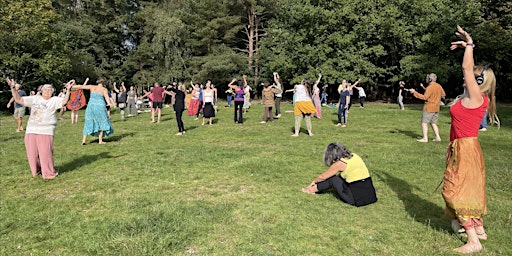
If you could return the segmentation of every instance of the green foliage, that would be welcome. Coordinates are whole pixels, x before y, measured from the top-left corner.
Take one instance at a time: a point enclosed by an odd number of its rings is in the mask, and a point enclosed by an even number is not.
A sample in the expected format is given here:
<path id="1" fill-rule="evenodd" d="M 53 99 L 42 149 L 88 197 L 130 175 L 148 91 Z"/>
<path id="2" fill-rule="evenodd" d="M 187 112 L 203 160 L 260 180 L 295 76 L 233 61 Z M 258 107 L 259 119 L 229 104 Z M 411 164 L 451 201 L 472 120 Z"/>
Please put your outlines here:
<path id="1" fill-rule="evenodd" d="M 134 85 L 149 85 L 156 81 L 163 83 L 188 80 L 203 82 L 210 78 L 216 84 L 226 84 L 233 78 L 247 73 L 251 82 L 272 80 L 272 73 L 277 71 L 286 85 L 296 83 L 305 78 L 314 79 L 322 72 L 325 83 L 339 83 L 343 78 L 352 81 L 361 78 L 365 86 L 389 86 L 404 79 L 410 84 L 421 83 L 427 73 L 436 73 L 450 98 L 460 93 L 461 74 L 460 67 L 462 51 L 449 52 L 449 42 L 456 39 L 453 35 L 455 26 L 459 24 L 472 34 L 476 44 L 475 59 L 477 64 L 490 64 L 494 70 L 498 80 L 497 97 L 501 100 L 510 100 L 512 75 L 512 22 L 512 8 L 508 0 L 489 0 L 452 1 L 444 0 L 373 0 L 369 1 L 355 0 L 223 0 L 219 1 L 205 0 L 34 0 L 16 1 L 0 0 L 0 75 L 12 77 L 31 88 L 42 83 L 53 83 L 58 87 L 69 79 L 83 80 L 87 77 L 94 79 L 103 75 L 113 81 L 121 80 Z M 5 82 L 0 82 L 1 88 L 6 88 Z M 257 28 L 258 34 L 250 34 Z"/>

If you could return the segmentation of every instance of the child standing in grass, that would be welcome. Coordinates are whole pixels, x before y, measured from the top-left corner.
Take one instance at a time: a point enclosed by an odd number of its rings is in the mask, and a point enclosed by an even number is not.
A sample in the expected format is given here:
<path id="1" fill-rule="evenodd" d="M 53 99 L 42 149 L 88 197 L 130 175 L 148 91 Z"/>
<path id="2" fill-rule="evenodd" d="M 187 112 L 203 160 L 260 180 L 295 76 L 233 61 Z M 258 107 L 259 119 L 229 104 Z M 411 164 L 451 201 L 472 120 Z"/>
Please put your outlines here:
<path id="1" fill-rule="evenodd" d="M 373 203 L 377 201 L 375 190 L 368 170 L 363 160 L 356 154 L 350 152 L 343 144 L 337 143 L 330 143 L 327 147 L 324 154 L 324 164 L 329 167 L 326 171 L 313 180 L 311 184 L 307 187 L 302 189 L 302 192 L 313 194 L 333 188 L 340 200 L 348 204 L 359 207 Z"/>

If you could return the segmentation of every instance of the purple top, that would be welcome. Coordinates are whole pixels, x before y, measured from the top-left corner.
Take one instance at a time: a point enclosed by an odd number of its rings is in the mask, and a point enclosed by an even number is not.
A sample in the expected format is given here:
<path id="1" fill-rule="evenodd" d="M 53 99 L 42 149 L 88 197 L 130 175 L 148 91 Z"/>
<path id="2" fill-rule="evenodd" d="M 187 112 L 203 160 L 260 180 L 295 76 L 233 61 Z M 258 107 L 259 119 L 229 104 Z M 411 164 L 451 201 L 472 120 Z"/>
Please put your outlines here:
<path id="1" fill-rule="evenodd" d="M 244 90 L 236 90 L 235 92 L 235 96 L 234 101 L 244 101 L 244 94 L 245 94 Z"/>

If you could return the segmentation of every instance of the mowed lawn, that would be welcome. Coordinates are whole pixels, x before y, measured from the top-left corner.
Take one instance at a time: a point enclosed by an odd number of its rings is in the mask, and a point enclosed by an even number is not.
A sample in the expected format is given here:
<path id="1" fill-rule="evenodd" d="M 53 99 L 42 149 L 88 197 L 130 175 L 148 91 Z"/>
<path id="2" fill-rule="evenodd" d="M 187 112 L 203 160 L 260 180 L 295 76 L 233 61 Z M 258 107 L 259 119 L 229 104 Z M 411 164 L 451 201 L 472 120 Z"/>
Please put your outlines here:
<path id="1" fill-rule="evenodd" d="M 407 105 L 403 112 L 394 104 L 368 103 L 364 109 L 354 104 L 349 114 L 349 125 L 345 128 L 335 127 L 337 110 L 323 107 L 323 119 L 313 119 L 313 137 L 308 136 L 303 122 L 300 137 L 291 137 L 294 122 L 292 113 L 284 113 L 279 120 L 260 125 L 263 107 L 255 100 L 241 126 L 233 123 L 233 108 L 220 107 L 212 126 L 201 126 L 201 121 L 184 115 L 186 135 L 176 137 L 177 127 L 172 108 L 164 108 L 161 124 L 150 124 L 150 113 L 120 120 L 118 109 L 112 111 L 112 120 L 115 133 L 105 139 L 107 145 L 98 145 L 97 140 L 89 136 L 87 145 L 81 146 L 84 110 L 80 112 L 80 124 L 71 125 L 68 113 L 57 125 L 54 148 L 55 164 L 60 175 L 56 179 L 47 181 L 32 177 L 27 162 L 22 133 L 15 133 L 16 125 L 13 116 L 6 114 L 0 117 L 0 233 L 0 255 L 454 255 L 451 250 L 462 245 L 463 241 L 452 233 L 447 219 L 443 215 L 444 203 L 439 190 L 433 193 L 443 177 L 445 152 L 449 139 L 450 118 L 447 107 L 442 107 L 439 122 L 442 142 L 417 143 L 416 139 L 421 137 L 421 105 Z M 486 161 L 488 214 L 484 220 L 489 238 L 483 242 L 485 249 L 480 255 L 512 255 L 512 169 L 512 105 L 498 105 L 502 128 L 490 127 L 479 135 Z M 341 203 L 332 193 L 309 195 L 299 191 L 327 168 L 321 164 L 325 147 L 336 140 L 363 157 L 372 175 L 379 201 L 369 206 L 357 208 Z M 285 103 L 282 112 L 292 110 L 292 104 Z M 428 137 L 434 137 L 431 129 Z"/>

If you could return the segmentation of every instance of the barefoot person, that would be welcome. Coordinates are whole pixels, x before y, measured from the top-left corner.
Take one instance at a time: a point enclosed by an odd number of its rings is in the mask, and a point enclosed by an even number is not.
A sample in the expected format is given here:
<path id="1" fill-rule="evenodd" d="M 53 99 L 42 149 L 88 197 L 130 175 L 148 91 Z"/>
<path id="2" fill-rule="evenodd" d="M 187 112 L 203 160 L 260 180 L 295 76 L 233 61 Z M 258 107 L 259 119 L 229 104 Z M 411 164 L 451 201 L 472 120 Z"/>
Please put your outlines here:
<path id="1" fill-rule="evenodd" d="M 428 124 L 430 123 L 435 134 L 435 138 L 434 141 L 441 141 L 437 124 L 440 107 L 441 98 L 445 96 L 445 93 L 441 85 L 436 82 L 437 78 L 436 74 L 430 73 L 426 78 L 427 86 L 423 95 L 419 93 L 413 89 L 409 89 L 410 93 L 411 91 L 415 97 L 425 101 L 423 110 L 422 115 L 422 128 L 423 138 L 416 140 L 419 142 L 428 142 Z M 420 84 L 422 87 L 424 85 Z"/>
<path id="2" fill-rule="evenodd" d="M 106 105 L 114 105 L 108 94 L 108 90 L 103 86 L 106 82 L 105 78 L 101 78 L 97 81 L 98 85 L 75 85 L 71 87 L 72 89 L 85 90 L 90 90 L 90 98 L 85 113 L 85 121 L 83 131 L 82 145 L 85 145 L 87 135 L 97 136 L 99 140 L 98 144 L 105 144 L 102 138 L 114 133 L 107 111 Z"/>
<path id="3" fill-rule="evenodd" d="M 16 102 L 14 97 L 12 97 L 8 103 L 6 108 L 10 108 L 11 103 L 15 102 L 14 107 L 14 117 L 17 123 L 17 128 L 16 132 L 20 132 L 24 130 L 23 127 L 23 122 L 22 120 L 25 114 L 26 109 L 23 105 Z M 20 89 L 21 85 L 19 84 L 15 84 L 14 89 L 15 92 L 21 97 L 27 96 L 26 92 L 25 91 Z"/>
<path id="4" fill-rule="evenodd" d="M 450 141 L 447 152 L 446 165 L 446 170 L 444 174 L 444 185 L 442 194 L 446 204 L 445 213 L 452 221 L 452 227 L 456 232 L 462 226 L 467 237 L 467 243 L 454 251 L 461 253 L 471 253 L 483 250 L 480 240 L 488 239 L 483 225 L 482 218 L 487 212 L 485 185 L 485 168 L 483 155 L 478 138 L 479 126 L 487 108 L 491 124 L 500 124 L 496 114 L 495 95 L 496 80 L 493 71 L 487 66 L 475 66 L 473 57 L 474 45 L 471 36 L 458 25 L 456 34 L 462 41 L 452 42 L 451 51 L 460 48 L 465 48 L 462 64 L 464 79 L 464 93 L 458 97 L 451 106 L 450 111 L 451 118 Z"/>
<path id="5" fill-rule="evenodd" d="M 313 180 L 309 186 L 302 189 L 303 192 L 311 194 L 327 190 L 332 188 L 338 196 L 341 201 L 348 204 L 359 207 L 373 203 L 377 201 L 375 190 L 368 170 L 364 162 L 359 155 L 350 152 L 343 144 L 337 143 L 330 143 L 327 147 L 324 154 L 324 164 L 329 167 L 326 171 Z"/>
<path id="6" fill-rule="evenodd" d="M 54 169 L 53 149 L 54 135 L 57 124 L 57 117 L 56 112 L 65 105 L 69 98 L 69 88 L 74 84 L 74 80 L 69 81 L 66 85 L 68 89 L 64 98 L 52 96 L 55 90 L 52 85 L 48 84 L 43 85 L 41 89 L 41 95 L 37 95 L 21 97 L 15 89 L 16 82 L 7 78 L 7 82 L 11 89 L 15 102 L 21 105 L 26 106 L 31 108 L 31 113 L 27 124 L 25 137 L 24 141 L 29 165 L 33 176 L 42 175 L 43 179 L 54 179 L 58 174 Z"/>
<path id="7" fill-rule="evenodd" d="M 310 89 L 308 80 L 304 79 L 300 84 L 295 85 L 294 90 L 293 88 L 295 100 L 294 109 L 295 122 L 294 129 L 294 134 L 291 135 L 295 137 L 299 136 L 300 129 L 303 118 L 305 121 L 308 133 L 309 136 L 313 136 L 312 129 L 311 117 L 316 111 L 309 93 Z"/>

